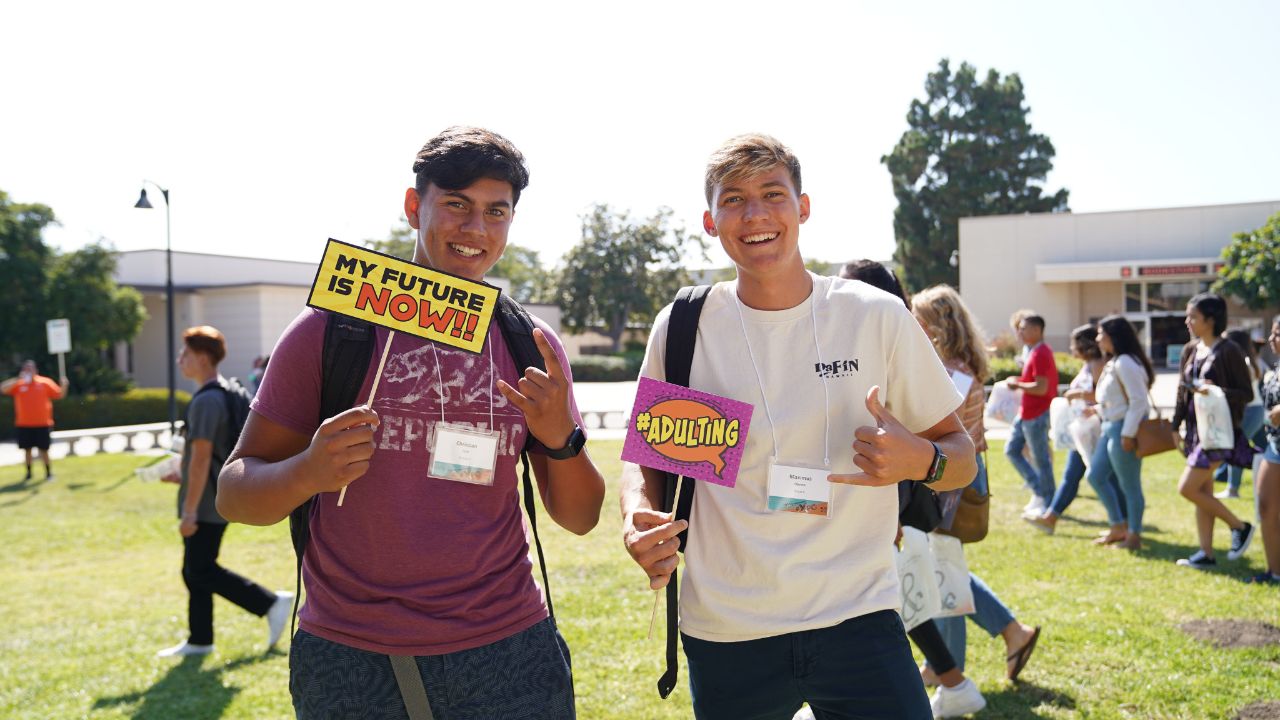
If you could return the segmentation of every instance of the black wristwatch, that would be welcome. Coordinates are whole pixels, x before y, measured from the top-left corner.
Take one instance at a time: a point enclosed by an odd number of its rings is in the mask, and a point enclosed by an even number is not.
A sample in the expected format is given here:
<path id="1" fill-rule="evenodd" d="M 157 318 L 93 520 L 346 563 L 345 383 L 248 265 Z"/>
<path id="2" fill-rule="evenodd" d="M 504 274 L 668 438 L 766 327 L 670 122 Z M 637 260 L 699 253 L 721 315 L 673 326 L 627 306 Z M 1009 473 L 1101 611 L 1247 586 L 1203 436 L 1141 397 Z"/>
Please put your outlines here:
<path id="1" fill-rule="evenodd" d="M 935 443 L 930 441 L 934 449 L 934 457 L 927 474 L 923 479 L 919 481 L 927 485 L 931 485 L 941 480 L 943 477 L 948 460 L 947 456 L 942 452 L 940 447 Z"/>
<path id="2" fill-rule="evenodd" d="M 557 449 L 546 448 L 546 456 L 552 459 L 561 460 L 573 458 L 579 455 L 585 443 L 586 439 L 582 430 L 579 426 L 575 425 L 574 429 L 568 439 L 564 447 Z"/>

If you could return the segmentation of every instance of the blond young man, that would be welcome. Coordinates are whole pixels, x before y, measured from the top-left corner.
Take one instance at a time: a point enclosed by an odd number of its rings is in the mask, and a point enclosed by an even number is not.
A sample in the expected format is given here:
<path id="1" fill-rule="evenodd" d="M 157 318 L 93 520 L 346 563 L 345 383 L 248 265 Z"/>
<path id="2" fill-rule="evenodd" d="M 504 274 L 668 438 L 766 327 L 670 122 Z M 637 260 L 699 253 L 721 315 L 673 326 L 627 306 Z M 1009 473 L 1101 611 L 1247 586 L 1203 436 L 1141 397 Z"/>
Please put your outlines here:
<path id="1" fill-rule="evenodd" d="M 899 482 L 928 480 L 937 491 L 964 487 L 976 474 L 973 445 L 955 413 L 962 400 L 923 332 L 899 299 L 859 282 L 815 276 L 806 270 L 799 248 L 799 230 L 810 214 L 810 198 L 801 191 L 800 165 L 792 152 L 772 137 L 751 134 L 731 139 L 710 157 L 705 179 L 704 231 L 717 238 L 737 269 L 737 280 L 714 285 L 702 310 L 690 375 L 691 387 L 750 403 L 755 407 L 735 488 L 699 483 L 688 522 L 661 511 L 662 474 L 629 464 L 624 467 L 621 502 L 625 544 L 656 590 L 667 584 L 678 563 L 675 535 L 690 529 L 679 615 L 695 714 L 700 719 L 754 718 L 788 720 L 807 701 L 817 718 L 930 718 L 930 707 L 898 614 L 899 592 L 893 552 Z M 775 510 L 770 498 L 796 491 L 780 486 L 779 477 L 803 476 L 807 502 L 825 503 L 825 515 Z M 662 380 L 669 307 L 656 317 L 641 375 Z"/>

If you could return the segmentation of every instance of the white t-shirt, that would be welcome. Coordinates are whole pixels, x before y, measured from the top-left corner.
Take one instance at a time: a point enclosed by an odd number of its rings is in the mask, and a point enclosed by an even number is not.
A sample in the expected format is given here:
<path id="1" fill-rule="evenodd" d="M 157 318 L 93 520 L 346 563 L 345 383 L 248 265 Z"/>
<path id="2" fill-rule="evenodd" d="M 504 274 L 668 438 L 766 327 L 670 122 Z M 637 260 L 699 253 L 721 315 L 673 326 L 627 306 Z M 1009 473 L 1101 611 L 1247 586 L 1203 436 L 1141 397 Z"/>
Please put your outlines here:
<path id="1" fill-rule="evenodd" d="M 833 473 L 855 473 L 852 446 L 856 427 L 876 424 L 864 402 L 869 388 L 879 384 L 884 406 L 913 433 L 935 426 L 964 401 L 920 327 L 898 298 L 858 281 L 812 276 L 815 290 L 801 305 L 782 311 L 757 311 L 736 302 L 736 282 L 715 284 L 702 309 L 690 374 L 690 387 L 752 404 L 754 409 L 735 488 L 700 482 L 693 501 L 680 602 L 682 632 L 707 641 L 741 641 L 825 627 L 878 610 L 899 608 L 900 594 L 894 555 L 898 494 L 894 486 L 872 488 L 832 483 L 829 517 L 767 510 L 767 476 L 770 459 L 776 455 L 781 463 L 820 466 L 828 452 Z M 664 361 L 670 305 L 655 319 L 641 375 L 665 380 Z M 824 452 L 824 375 L 831 409 L 829 450 Z M 768 418 L 751 357 L 767 388 Z M 822 365 L 815 347 L 814 309 Z M 743 323 L 751 343 L 744 340 Z"/>

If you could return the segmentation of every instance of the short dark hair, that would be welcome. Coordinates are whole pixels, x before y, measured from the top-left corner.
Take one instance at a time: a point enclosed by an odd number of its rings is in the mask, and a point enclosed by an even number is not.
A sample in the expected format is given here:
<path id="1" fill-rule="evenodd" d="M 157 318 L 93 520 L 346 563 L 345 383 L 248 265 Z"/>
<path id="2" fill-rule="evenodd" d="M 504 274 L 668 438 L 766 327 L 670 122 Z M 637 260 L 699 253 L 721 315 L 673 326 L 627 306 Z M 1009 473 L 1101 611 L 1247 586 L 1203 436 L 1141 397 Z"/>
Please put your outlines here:
<path id="1" fill-rule="evenodd" d="M 529 175 L 523 155 L 508 139 L 494 132 L 477 127 L 451 126 L 427 141 L 417 155 L 413 167 L 416 178 L 415 187 L 420 197 L 430 184 L 451 191 L 462 190 L 482 178 L 504 181 L 512 186 L 513 206 L 518 202 L 521 192 L 528 184 Z"/>
<path id="2" fill-rule="evenodd" d="M 183 334 L 183 342 L 191 351 L 203 354 L 210 358 L 213 365 L 218 365 L 226 357 L 226 346 L 224 334 L 212 326 L 205 325 L 188 328 Z"/>
<path id="3" fill-rule="evenodd" d="M 1041 316 L 1035 313 L 1026 315 L 1022 318 L 1022 322 L 1031 325 L 1037 326 L 1042 333 L 1046 325 L 1044 318 Z"/>
<path id="4" fill-rule="evenodd" d="M 1102 358 L 1102 353 L 1096 341 L 1097 327 L 1092 324 L 1086 324 L 1073 329 L 1071 337 L 1071 342 L 1083 357 L 1087 360 L 1096 360 Z"/>
<path id="5" fill-rule="evenodd" d="M 881 263 L 867 259 L 849 261 L 841 268 L 840 278 L 858 280 L 890 293 L 900 298 L 910 311 L 911 307 L 900 282 L 896 275 Z"/>
<path id="6" fill-rule="evenodd" d="M 1195 308 L 1202 316 L 1213 321 L 1213 331 L 1215 335 L 1221 335 L 1226 329 L 1228 318 L 1226 301 L 1220 295 L 1210 292 L 1204 292 L 1196 295 L 1188 302 L 1188 306 Z"/>

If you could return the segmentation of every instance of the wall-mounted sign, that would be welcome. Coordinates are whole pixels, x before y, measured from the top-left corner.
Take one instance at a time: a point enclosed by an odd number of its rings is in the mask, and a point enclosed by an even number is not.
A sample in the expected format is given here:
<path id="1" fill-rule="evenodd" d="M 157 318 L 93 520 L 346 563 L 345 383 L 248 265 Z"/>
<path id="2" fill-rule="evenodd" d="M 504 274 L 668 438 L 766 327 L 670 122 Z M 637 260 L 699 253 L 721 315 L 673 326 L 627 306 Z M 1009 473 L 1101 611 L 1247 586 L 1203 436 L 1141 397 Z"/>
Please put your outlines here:
<path id="1" fill-rule="evenodd" d="M 1208 265 L 1203 264 L 1184 264 L 1180 265 L 1164 265 L 1142 266 L 1138 267 L 1138 275 L 1143 277 L 1158 276 L 1183 275 L 1204 275 L 1209 273 Z"/>

